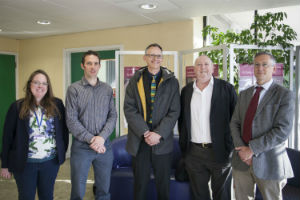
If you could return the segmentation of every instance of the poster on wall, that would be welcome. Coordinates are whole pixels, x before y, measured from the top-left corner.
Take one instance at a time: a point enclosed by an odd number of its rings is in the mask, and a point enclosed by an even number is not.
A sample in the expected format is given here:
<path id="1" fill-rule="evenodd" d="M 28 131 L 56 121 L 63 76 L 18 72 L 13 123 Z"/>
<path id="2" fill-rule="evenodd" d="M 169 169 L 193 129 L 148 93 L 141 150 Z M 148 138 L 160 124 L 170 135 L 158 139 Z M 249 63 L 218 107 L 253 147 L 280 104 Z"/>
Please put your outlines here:
<path id="1" fill-rule="evenodd" d="M 280 85 L 283 85 L 284 75 L 283 67 L 284 67 L 283 63 L 276 63 L 275 67 L 275 71 L 273 73 L 273 78 L 274 82 Z"/>
<path id="2" fill-rule="evenodd" d="M 239 67 L 240 76 L 239 77 L 239 91 L 245 90 L 246 89 L 250 87 L 254 84 L 255 80 L 253 68 L 253 66 L 254 65 L 245 63 L 246 64 L 240 64 Z"/>
<path id="3" fill-rule="evenodd" d="M 240 76 L 239 79 L 239 91 L 245 90 L 255 84 L 256 80 L 255 76 L 254 75 L 254 69 L 253 64 L 240 64 L 239 67 Z M 283 67 L 284 67 L 283 63 L 276 63 L 275 65 L 275 69 L 272 76 L 273 76 L 273 81 L 278 84 L 281 85 L 283 85 L 283 78 L 284 80 L 283 73 Z"/>
<path id="4" fill-rule="evenodd" d="M 186 84 L 187 84 L 195 80 L 194 66 L 186 66 Z M 214 64 L 214 68 L 213 75 L 215 78 L 219 78 L 219 66 L 216 64 Z"/>
<path id="5" fill-rule="evenodd" d="M 126 86 L 128 85 L 130 79 L 139 68 L 140 70 L 140 66 L 128 66 L 124 67 L 124 90 L 126 90 Z"/>
<path id="6" fill-rule="evenodd" d="M 136 71 L 140 69 L 140 66 L 125 66 L 124 69 L 124 91 L 126 91 L 126 88 L 131 78 L 132 78 Z M 126 120 L 125 115 L 123 119 L 124 127 L 125 128 L 127 129 L 128 128 L 128 124 Z"/>

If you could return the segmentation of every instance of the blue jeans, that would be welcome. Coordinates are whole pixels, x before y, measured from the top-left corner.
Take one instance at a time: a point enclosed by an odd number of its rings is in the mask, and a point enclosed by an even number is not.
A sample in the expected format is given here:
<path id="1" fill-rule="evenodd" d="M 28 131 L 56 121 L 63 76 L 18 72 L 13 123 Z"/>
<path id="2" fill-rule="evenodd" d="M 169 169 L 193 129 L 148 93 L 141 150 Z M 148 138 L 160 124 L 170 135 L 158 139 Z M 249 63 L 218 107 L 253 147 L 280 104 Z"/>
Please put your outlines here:
<path id="1" fill-rule="evenodd" d="M 89 170 L 91 165 L 93 165 L 96 189 L 95 200 L 110 200 L 110 192 L 109 194 L 110 181 L 113 159 L 113 153 L 110 145 L 107 140 L 105 144 L 106 148 L 106 152 L 104 154 L 100 154 L 91 149 L 87 143 L 78 141 L 79 140 L 74 139 L 72 144 L 71 153 L 70 163 L 71 167 L 71 180 L 72 184 L 71 193 L 71 200 L 82 200 L 85 194 L 86 184 L 87 179 Z"/>
<path id="2" fill-rule="evenodd" d="M 59 169 L 59 165 L 56 157 L 53 159 L 39 163 L 26 163 L 23 173 L 13 173 L 17 185 L 19 196 L 19 200 L 34 200 L 37 189 L 39 200 L 53 200 L 53 196 L 55 180 Z"/>

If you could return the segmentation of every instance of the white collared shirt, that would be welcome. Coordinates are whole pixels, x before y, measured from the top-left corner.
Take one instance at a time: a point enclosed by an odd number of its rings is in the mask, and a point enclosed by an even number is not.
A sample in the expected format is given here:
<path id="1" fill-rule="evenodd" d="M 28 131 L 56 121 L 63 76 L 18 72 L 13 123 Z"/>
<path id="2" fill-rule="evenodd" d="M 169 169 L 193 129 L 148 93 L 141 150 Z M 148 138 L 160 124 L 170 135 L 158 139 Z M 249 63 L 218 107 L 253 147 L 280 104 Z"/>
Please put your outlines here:
<path id="1" fill-rule="evenodd" d="M 269 89 L 273 82 L 273 79 L 271 79 L 271 80 L 262 85 L 258 85 L 256 82 L 254 86 L 256 88 L 257 87 L 261 87 L 263 88 L 260 93 L 259 97 L 259 101 L 258 104 L 260 103 L 267 91 Z M 253 96 L 254 94 L 256 90 L 257 89 L 254 89 Z"/>
<path id="2" fill-rule="evenodd" d="M 214 85 L 213 77 L 211 77 L 209 84 L 201 91 L 196 85 L 196 81 L 194 82 L 193 87 L 193 92 L 191 102 L 191 142 L 198 143 L 212 143 L 211 136 L 210 123 L 210 119 L 211 101 L 213 89 L 213 83 Z"/>

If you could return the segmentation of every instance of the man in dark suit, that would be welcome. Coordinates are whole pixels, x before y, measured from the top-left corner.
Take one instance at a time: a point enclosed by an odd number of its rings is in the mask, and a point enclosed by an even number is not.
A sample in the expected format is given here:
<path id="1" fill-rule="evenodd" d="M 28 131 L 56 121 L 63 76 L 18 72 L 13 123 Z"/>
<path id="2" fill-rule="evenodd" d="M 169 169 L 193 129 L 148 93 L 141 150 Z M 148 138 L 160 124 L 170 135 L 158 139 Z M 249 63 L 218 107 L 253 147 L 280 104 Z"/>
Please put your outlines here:
<path id="1" fill-rule="evenodd" d="M 213 70 L 213 63 L 209 57 L 203 55 L 196 58 L 194 69 L 196 77 L 196 81 L 189 84 L 182 89 L 181 98 L 181 115 L 179 121 L 179 130 L 180 136 L 179 141 L 185 163 L 185 167 L 187 171 L 191 186 L 193 199 L 202 200 L 206 200 L 210 199 L 210 195 L 208 183 L 210 179 L 213 199 L 231 200 L 231 170 L 230 159 L 233 148 L 229 125 L 236 101 L 236 93 L 233 86 L 225 81 L 217 79 L 212 76 Z"/>
<path id="2" fill-rule="evenodd" d="M 272 78 L 272 75 L 276 61 L 270 53 L 265 52 L 261 52 L 255 55 L 254 62 L 254 74 L 256 78 L 256 84 L 248 89 L 240 93 L 230 126 L 235 149 L 232 160 L 235 195 L 237 200 L 254 199 L 255 183 L 257 185 L 264 199 L 278 200 L 282 199 L 282 189 L 286 183 L 286 179 L 292 177 L 293 173 L 289 159 L 285 147 L 285 143 L 292 130 L 294 111 L 294 100 L 293 93 L 287 89 L 275 83 Z"/>

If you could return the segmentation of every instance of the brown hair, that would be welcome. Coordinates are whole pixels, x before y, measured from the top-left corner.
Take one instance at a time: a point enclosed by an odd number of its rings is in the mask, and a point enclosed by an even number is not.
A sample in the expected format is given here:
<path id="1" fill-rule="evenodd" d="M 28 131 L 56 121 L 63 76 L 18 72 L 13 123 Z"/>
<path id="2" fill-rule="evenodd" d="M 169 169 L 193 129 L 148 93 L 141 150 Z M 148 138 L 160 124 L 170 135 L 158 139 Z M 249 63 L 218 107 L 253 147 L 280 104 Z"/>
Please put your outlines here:
<path id="1" fill-rule="evenodd" d="M 41 74 L 45 76 L 47 80 L 48 86 L 47 85 L 48 89 L 47 92 L 40 102 L 40 105 L 45 109 L 45 113 L 47 117 L 51 116 L 53 117 L 57 114 L 60 118 L 60 113 L 55 103 L 55 98 L 53 94 L 51 83 L 49 77 L 45 71 L 39 69 L 39 70 L 34 71 L 30 76 L 25 86 L 24 87 L 25 97 L 22 104 L 19 115 L 20 119 L 24 119 L 29 116 L 30 110 L 32 110 L 33 111 L 36 107 L 36 103 L 35 98 L 32 93 L 30 85 L 33 79 L 37 74 Z"/>
<path id="2" fill-rule="evenodd" d="M 159 44 L 155 43 L 151 43 L 153 44 L 148 45 L 145 50 L 145 54 L 147 54 L 147 50 L 153 47 L 156 47 L 160 49 L 162 53 L 163 49 L 162 48 Z"/>
<path id="3" fill-rule="evenodd" d="M 98 57 L 100 63 L 100 58 L 99 54 L 95 51 L 90 50 L 86 52 L 85 52 L 83 56 L 82 55 L 82 59 L 81 62 L 83 66 L 85 63 L 85 57 L 90 55 L 94 55 L 94 56 Z"/>

